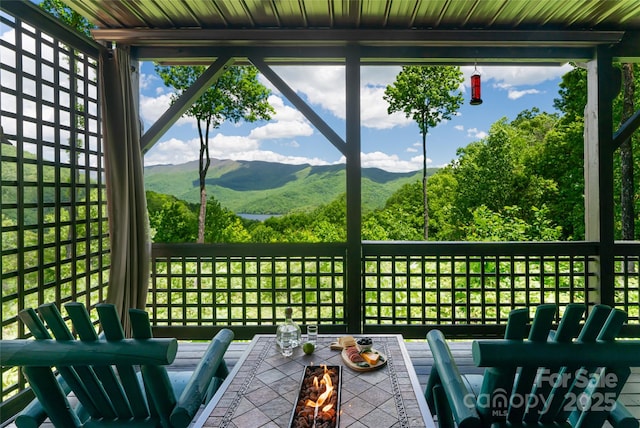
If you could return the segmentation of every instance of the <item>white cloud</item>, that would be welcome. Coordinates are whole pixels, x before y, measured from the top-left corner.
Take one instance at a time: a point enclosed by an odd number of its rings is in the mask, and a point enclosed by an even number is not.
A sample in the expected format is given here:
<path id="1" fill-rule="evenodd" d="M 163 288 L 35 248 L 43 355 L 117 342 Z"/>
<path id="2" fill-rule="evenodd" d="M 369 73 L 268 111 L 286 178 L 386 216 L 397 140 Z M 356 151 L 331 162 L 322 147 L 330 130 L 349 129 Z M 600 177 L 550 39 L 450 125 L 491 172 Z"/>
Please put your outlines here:
<path id="1" fill-rule="evenodd" d="M 157 143 L 149 152 L 145 154 L 144 160 L 145 166 L 164 164 L 181 164 L 198 159 L 199 153 L 199 138 L 186 141 L 174 138 Z"/>
<path id="2" fill-rule="evenodd" d="M 146 89 L 155 87 L 156 94 L 160 91 L 164 91 L 165 87 L 161 80 L 157 75 L 144 73 L 140 73 L 139 81 L 140 89 Z"/>
<path id="3" fill-rule="evenodd" d="M 251 161 L 256 160 L 289 164 L 329 165 L 328 162 L 318 158 L 311 158 L 291 156 L 287 156 L 270 151 L 259 150 L 258 142 L 250 138 L 217 134 L 211 139 L 211 157 L 219 159 L 244 160 Z M 199 138 L 185 141 L 173 138 L 156 144 L 145 156 L 145 166 L 164 164 L 180 164 L 199 159 Z"/>
<path id="4" fill-rule="evenodd" d="M 293 164 L 297 165 L 301 164 L 320 165 L 329 165 L 329 162 L 318 158 L 311 158 L 291 156 L 287 156 L 270 151 L 255 150 L 250 151 L 234 153 L 224 157 L 225 159 L 254 161 L 255 160 L 269 162 L 274 162 L 288 164 Z"/>
<path id="5" fill-rule="evenodd" d="M 171 105 L 171 93 L 162 93 L 155 97 L 150 97 L 143 95 L 140 96 L 140 102 L 139 106 L 140 110 L 140 115 L 143 120 L 145 125 L 145 129 L 147 129 L 154 124 Z M 183 116 L 178 119 L 174 126 L 179 126 L 189 124 L 195 128 L 196 126 L 196 120 L 191 117 Z"/>
<path id="6" fill-rule="evenodd" d="M 481 75 L 482 81 L 486 84 L 490 84 L 495 88 L 508 91 L 508 99 L 515 100 L 526 95 L 542 93 L 538 90 L 529 87 L 537 85 L 549 80 L 557 79 L 572 70 L 572 66 L 568 64 L 563 65 L 554 67 L 552 66 L 482 66 L 477 68 Z M 470 77 L 475 68 L 471 66 L 461 67 L 465 77 L 465 86 L 469 86 L 470 82 Z M 530 89 L 520 89 L 523 85 Z"/>
<path id="7" fill-rule="evenodd" d="M 253 138 L 241 136 L 229 136 L 219 133 L 209 140 L 210 151 L 211 157 L 224 157 L 239 153 L 256 150 L 259 148 L 259 142 Z"/>
<path id="8" fill-rule="evenodd" d="M 493 85 L 494 88 L 505 90 L 511 89 L 513 86 L 514 85 L 510 84 L 499 82 L 495 82 Z"/>
<path id="9" fill-rule="evenodd" d="M 396 154 L 388 154 L 378 151 L 374 152 L 368 153 L 361 153 L 361 166 L 364 168 L 379 168 L 391 172 L 410 172 L 420 170 L 422 169 L 422 155 L 413 157 L 409 161 L 401 160 Z M 343 155 L 335 164 L 342 164 L 346 163 L 346 159 Z M 431 159 L 427 159 L 428 164 L 432 163 Z"/>
<path id="10" fill-rule="evenodd" d="M 522 97 L 525 95 L 532 94 L 536 94 L 540 93 L 540 91 L 536 89 L 518 90 L 509 89 L 508 94 L 508 98 L 514 100 Z"/>
<path id="11" fill-rule="evenodd" d="M 395 113 L 390 115 L 387 113 L 388 103 L 383 98 L 385 87 L 364 86 L 361 90 L 361 120 L 362 126 L 375 129 L 389 129 L 398 126 L 405 126 L 413 123 L 412 119 L 406 117 L 401 113 Z"/>
<path id="12" fill-rule="evenodd" d="M 284 101 L 282 97 L 273 94 L 268 97 L 268 103 L 274 108 L 275 112 L 274 117 L 273 115 L 272 120 L 287 121 L 306 121 L 306 119 L 301 112 L 294 108 L 284 104 Z"/>
<path id="13" fill-rule="evenodd" d="M 460 131 L 464 131 L 464 126 L 462 125 L 456 125 L 455 124 L 454 129 Z"/>
<path id="14" fill-rule="evenodd" d="M 338 117 L 345 118 L 345 75 L 343 66 L 284 66 L 282 67 L 274 67 L 274 71 L 293 89 L 297 92 L 304 94 L 310 103 L 318 105 Z"/>
<path id="15" fill-rule="evenodd" d="M 270 105 L 274 108 L 275 112 L 271 122 L 259 127 L 253 129 L 248 137 L 259 140 L 272 139 L 294 138 L 300 136 L 308 136 L 313 135 L 314 131 L 302 114 L 294 108 L 285 105 L 281 97 L 275 95 L 271 95 L 268 100 Z"/>
<path id="16" fill-rule="evenodd" d="M 168 164 L 179 164 L 199 159 L 200 138 L 195 138 L 188 140 L 183 140 L 176 138 L 172 138 L 158 143 L 145 155 L 145 165 Z M 247 137 L 237 136 L 227 136 L 219 133 L 209 139 L 210 155 L 213 158 L 217 158 L 232 159 L 243 153 L 257 151 L 259 147 L 258 141 Z"/>
<path id="17" fill-rule="evenodd" d="M 477 66 L 483 82 L 493 82 L 499 85 L 508 85 L 508 87 L 519 86 L 530 86 L 539 84 L 549 80 L 553 80 L 559 78 L 572 69 L 572 65 L 567 64 L 560 66 Z M 474 70 L 474 66 L 463 66 L 461 68 L 465 77 L 465 85 L 469 87 L 470 77 Z"/>
<path id="18" fill-rule="evenodd" d="M 486 132 L 478 130 L 477 128 L 471 128 L 467 129 L 467 136 L 470 137 L 480 139 L 487 137 L 488 134 Z"/>
<path id="19" fill-rule="evenodd" d="M 291 138 L 299 136 L 309 136 L 313 134 L 313 129 L 306 122 L 284 121 L 279 121 L 277 122 L 272 122 L 260 127 L 255 128 L 249 133 L 249 138 L 260 140 L 272 139 Z"/>
<path id="20" fill-rule="evenodd" d="M 338 118 L 344 120 L 346 116 L 345 109 L 345 75 L 343 66 L 282 66 L 273 68 L 283 80 L 311 104 L 318 106 Z M 387 129 L 412 123 L 411 119 L 405 118 L 403 114 L 397 113 L 390 116 L 387 112 L 387 102 L 382 99 L 386 86 L 394 81 L 396 74 L 400 71 L 400 67 L 382 67 L 361 67 L 361 120 L 362 126 L 375 129 Z M 270 88 L 276 92 L 275 88 L 269 84 Z"/>
<path id="21" fill-rule="evenodd" d="M 385 87 L 393 82 L 398 74 L 401 70 L 401 66 L 363 66 L 361 69 L 361 79 L 364 85 L 384 86 Z"/>

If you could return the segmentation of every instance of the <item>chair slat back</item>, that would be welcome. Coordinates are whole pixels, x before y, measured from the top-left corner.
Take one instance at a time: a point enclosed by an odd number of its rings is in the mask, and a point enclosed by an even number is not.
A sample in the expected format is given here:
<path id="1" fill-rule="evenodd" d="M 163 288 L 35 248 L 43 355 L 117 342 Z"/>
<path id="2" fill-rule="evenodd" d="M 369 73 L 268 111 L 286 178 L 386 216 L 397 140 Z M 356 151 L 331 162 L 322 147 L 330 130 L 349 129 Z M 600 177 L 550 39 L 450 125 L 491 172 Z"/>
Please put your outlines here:
<path id="1" fill-rule="evenodd" d="M 582 391 L 578 391 L 579 384 L 575 380 L 586 376 L 596 368 L 587 368 L 583 366 L 575 369 L 573 372 L 567 367 L 562 367 L 558 372 L 557 380 L 553 386 L 553 390 L 546 402 L 545 407 L 541 413 L 539 419 L 543 423 L 548 424 L 555 420 L 562 422 L 566 421 L 566 417 L 563 418 L 561 414 L 563 407 L 568 407 L 566 397 L 579 395 Z M 599 305 L 594 307 L 586 321 L 576 340 L 577 343 L 595 342 L 603 328 L 612 309 L 603 305 Z M 572 383 L 568 379 L 573 379 Z"/>
<path id="2" fill-rule="evenodd" d="M 130 365 L 118 364 L 116 368 L 120 376 L 121 383 L 128 398 L 129 404 L 135 418 L 145 418 L 150 415 L 146 400 L 144 397 L 144 393 L 140 385 L 134 366 Z M 117 341 L 125 339 L 124 331 L 115 307 L 109 304 L 98 304 L 96 307 L 106 341 Z"/>
<path id="3" fill-rule="evenodd" d="M 479 400 L 491 396 L 496 398 L 487 403 L 480 402 L 477 408 L 480 415 L 485 418 L 490 417 L 497 421 L 502 421 L 506 419 L 507 414 L 516 370 L 514 367 L 493 367 L 485 369 L 483 380 L 481 388 L 482 393 Z M 510 312 L 505 333 L 505 339 L 517 341 L 523 340 L 526 336 L 529 317 L 527 309 L 518 309 Z M 491 394 L 486 394 L 487 390 Z"/>
<path id="4" fill-rule="evenodd" d="M 576 384 L 570 395 L 572 397 L 585 397 L 587 401 L 579 404 L 578 409 L 568 414 L 568 419 L 565 411 L 562 416 L 578 427 L 601 427 L 605 421 L 630 374 L 630 367 L 617 367 L 605 366 L 600 368 L 598 373 L 593 376 L 592 381 L 585 387 Z M 626 312 L 619 310 L 611 310 L 601 329 L 597 334 L 595 338 L 603 342 L 613 342 L 627 319 Z M 592 373 L 599 370 L 595 367 L 582 367 L 581 370 L 585 373 Z"/>
<path id="5" fill-rule="evenodd" d="M 557 331 L 550 340 L 556 342 L 563 342 L 568 343 L 578 336 L 580 329 L 580 322 L 583 317 L 585 309 L 584 305 L 578 304 L 568 304 L 558 326 Z M 540 379 L 532 385 L 529 397 L 523 417 L 524 422 L 530 424 L 536 423 L 539 419 L 544 409 L 547 397 L 551 395 L 553 388 L 551 382 Z M 543 367 L 537 369 L 544 374 L 545 370 L 548 374 L 552 373 L 556 374 L 561 371 L 561 367 Z"/>
<path id="6" fill-rule="evenodd" d="M 116 412 L 107 392 L 93 368 L 90 366 L 73 366 L 81 381 L 83 386 L 82 391 L 82 398 L 78 397 L 79 401 L 84 405 L 89 402 L 93 406 L 98 413 L 90 415 L 94 418 L 114 419 L 116 416 Z M 67 326 L 58 309 L 54 304 L 44 304 L 39 307 L 38 311 L 57 340 L 75 340 L 73 335 Z"/>
<path id="7" fill-rule="evenodd" d="M 58 372 L 70 389 L 73 390 L 79 401 L 82 402 L 85 409 L 91 417 L 98 417 L 100 413 L 93 401 L 82 380 L 79 375 L 73 367 L 59 367 Z M 52 337 L 42 321 L 31 307 L 19 312 L 19 317 L 24 324 L 29 328 L 35 339 L 40 340 L 53 338 Z M 34 374 L 29 380 L 33 389 L 38 380 L 42 377 Z M 58 409 L 55 413 L 59 413 L 61 406 L 51 406 Z M 24 367 L 24 372 L 28 377 L 28 368 Z M 68 404 L 65 408 L 70 413 L 72 413 Z M 62 393 L 64 399 L 66 402 L 66 393 Z M 50 372 L 50 367 L 45 368 Z M 42 406 L 46 408 L 45 402 Z M 51 414 L 48 408 L 47 413 Z M 47 380 L 42 381 L 47 383 Z"/>
<path id="8" fill-rule="evenodd" d="M 110 366 L 106 366 L 94 365 L 93 370 L 97 377 L 100 381 L 113 409 L 116 418 L 125 419 L 130 419 L 133 415 L 123 388 L 120 381 L 116 375 L 114 369 Z M 78 303 L 68 303 L 65 307 L 72 321 L 79 338 L 85 342 L 98 342 L 98 336 L 93 325 L 86 307 L 82 304 Z"/>
<path id="9" fill-rule="evenodd" d="M 103 424 L 115 421 L 135 426 L 161 425 L 169 426 L 169 414 L 175 406 L 174 393 L 166 371 L 159 360 L 174 359 L 176 343 L 168 343 L 159 350 L 170 354 L 147 353 L 149 363 L 140 366 L 147 388 L 142 388 L 133 360 L 131 365 L 125 362 L 132 357 L 118 358 L 114 367 L 103 359 L 100 363 L 89 363 L 92 359 L 84 358 L 74 366 L 66 364 L 57 368 L 61 379 L 57 379 L 50 364 L 43 357 L 43 366 L 24 365 L 23 370 L 53 425 L 63 427 L 83 427 L 82 415 Z M 103 332 L 99 336 L 85 306 L 75 302 L 64 305 L 73 326 L 73 330 L 83 344 L 103 344 L 110 343 L 118 349 L 131 349 L 131 339 L 126 339 L 115 306 L 107 304 L 97 305 L 98 315 Z M 32 309 L 22 311 L 19 316 L 37 340 L 76 341 L 73 333 L 54 304 L 45 304 L 38 308 L 39 315 Z M 133 321 L 138 339 L 151 339 L 151 329 L 147 313 L 139 310 Z M 73 409 L 67 398 L 69 391 L 73 391 L 80 404 L 78 408 Z M 139 356 L 139 347 L 148 345 L 145 341 L 136 347 Z M 147 400 L 153 403 L 150 410 Z"/>
<path id="10" fill-rule="evenodd" d="M 483 361 L 486 369 L 476 405 L 478 413 L 486 426 L 504 426 L 507 422 L 512 426 L 552 426 L 568 424 L 576 428 L 590 428 L 601 427 L 610 415 L 622 388 L 630 373 L 629 363 L 640 357 L 628 354 L 639 347 L 638 343 L 614 342 L 626 320 L 626 312 L 603 305 L 594 305 L 582 328 L 580 322 L 584 313 L 584 305 L 570 304 L 566 308 L 556 331 L 551 330 L 555 314 L 555 305 L 542 305 L 538 307 L 529 332 L 528 343 L 523 342 L 523 314 L 519 311 L 512 311 L 515 317 L 509 319 L 504 341 L 477 341 L 474 345 L 474 361 Z M 616 417 L 627 417 L 623 408 Z M 555 355 L 550 355 L 554 350 L 560 352 Z"/>
<path id="11" fill-rule="evenodd" d="M 533 342 L 546 342 L 554 320 L 555 319 L 556 309 L 555 305 L 547 304 L 549 305 L 541 305 L 537 307 L 533 322 L 530 330 L 528 339 Z M 532 368 L 522 368 L 516 380 L 513 392 L 517 397 L 526 397 L 531 390 L 531 386 L 536 378 L 537 370 Z M 512 423 L 521 421 L 526 409 L 525 405 L 511 405 L 518 404 L 514 402 L 509 405 L 507 420 Z"/>
<path id="12" fill-rule="evenodd" d="M 156 365 L 141 365 L 140 369 L 145 383 L 147 396 L 151 413 L 159 418 L 163 426 L 170 426 L 170 415 L 177 402 L 172 385 L 165 367 Z M 152 337 L 152 332 L 147 311 L 135 309 L 130 309 L 129 314 L 133 335 L 137 339 L 148 339 Z"/>

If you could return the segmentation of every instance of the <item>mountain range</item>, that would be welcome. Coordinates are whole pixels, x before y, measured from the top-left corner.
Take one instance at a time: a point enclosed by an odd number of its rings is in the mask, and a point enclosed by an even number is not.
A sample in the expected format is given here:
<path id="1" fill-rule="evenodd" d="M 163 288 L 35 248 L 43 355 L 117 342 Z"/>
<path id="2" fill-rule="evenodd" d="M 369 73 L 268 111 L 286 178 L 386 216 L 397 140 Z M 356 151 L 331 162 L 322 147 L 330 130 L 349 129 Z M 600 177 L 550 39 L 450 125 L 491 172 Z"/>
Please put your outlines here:
<path id="1" fill-rule="evenodd" d="M 327 204 L 346 192 L 346 170 L 344 164 L 321 166 L 314 166 L 307 164 L 296 165 L 258 161 L 239 161 L 212 159 L 207 176 L 206 187 L 208 197 L 214 196 L 223 206 L 236 213 L 259 214 L 284 214 L 296 211 L 313 209 L 321 205 Z M 157 165 L 144 168 L 146 190 L 172 195 L 187 202 L 199 203 L 198 160 L 176 165 Z M 395 173 L 376 168 L 362 168 L 362 203 L 365 211 L 383 207 L 387 199 L 404 184 L 414 182 L 421 179 L 421 171 L 405 173 Z"/>

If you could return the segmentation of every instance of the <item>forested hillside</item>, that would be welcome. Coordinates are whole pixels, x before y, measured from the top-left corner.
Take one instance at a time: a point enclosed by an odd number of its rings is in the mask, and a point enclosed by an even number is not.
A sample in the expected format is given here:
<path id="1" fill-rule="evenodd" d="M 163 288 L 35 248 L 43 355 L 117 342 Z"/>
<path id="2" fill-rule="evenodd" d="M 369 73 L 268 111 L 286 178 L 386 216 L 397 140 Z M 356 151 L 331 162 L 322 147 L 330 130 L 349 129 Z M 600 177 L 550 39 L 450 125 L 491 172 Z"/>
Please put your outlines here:
<path id="1" fill-rule="evenodd" d="M 3 158 L 0 171 L 3 184 L 1 188 L 1 195 L 3 203 L 8 204 L 23 202 L 27 205 L 35 206 L 39 201 L 38 189 L 35 185 L 25 186 L 21 189 L 23 195 L 18 194 L 19 186 L 4 184 L 18 181 L 18 172 L 16 158 L 16 146 L 9 144 L 0 144 L 0 154 Z M 56 167 L 46 165 L 42 167 L 40 179 L 36 155 L 27 151 L 23 151 L 24 160 L 21 172 L 21 179 L 28 183 L 36 183 L 40 180 L 46 185 L 42 188 L 41 201 L 44 206 L 43 211 L 46 216 L 55 210 L 51 207 L 56 201 L 56 189 L 53 185 L 58 180 L 62 183 L 69 183 L 71 178 L 67 169 L 62 169 L 58 177 L 56 177 Z M 27 224 L 36 224 L 38 213 L 36 209 L 24 210 L 25 217 L 23 221 Z M 59 192 L 58 203 L 68 203 L 71 198 L 69 191 L 64 189 Z M 17 210 L 3 210 L 3 216 L 15 222 Z M 78 190 L 76 197 L 80 200 L 86 196 L 82 190 Z M 84 183 L 84 176 L 75 177 L 77 183 Z"/>
<path id="2" fill-rule="evenodd" d="M 576 69 L 563 78 L 559 98 L 554 101 L 559 113 L 547 113 L 534 109 L 521 112 L 513 121 L 504 118 L 494 123 L 486 137 L 458 150 L 457 159 L 450 165 L 432 173 L 428 182 L 429 206 L 429 241 L 545 241 L 585 239 L 584 222 L 584 160 L 583 117 L 586 82 L 584 70 Z M 206 242 L 340 242 L 346 240 L 346 209 L 343 171 L 333 167 L 285 167 L 279 176 L 270 180 L 272 186 L 255 178 L 249 166 L 224 162 L 208 183 L 216 196 L 209 201 Z M 421 180 L 418 174 L 389 181 L 390 175 L 373 176 L 370 171 L 363 171 L 364 188 L 370 191 L 377 185 L 403 184 L 385 200 L 383 206 L 362 213 L 362 237 L 366 240 L 422 240 L 423 217 Z M 197 206 L 162 195 L 149 192 L 150 216 L 156 242 L 189 242 L 194 240 L 197 223 Z M 233 212 L 251 211 L 234 208 L 217 198 L 223 188 L 228 195 L 251 195 L 254 201 L 279 200 L 271 209 L 278 213 L 280 203 L 296 205 L 296 212 L 259 222 L 239 219 Z M 616 239 L 622 238 L 620 195 L 622 185 L 620 151 L 614 157 L 615 215 Z M 640 171 L 633 177 L 635 224 L 634 239 L 640 239 Z M 637 170 L 640 160 L 637 131 L 632 140 L 636 150 L 631 152 Z M 619 127 L 621 98 L 614 103 L 614 128 Z M 262 179 L 269 182 L 269 170 L 262 170 Z M 371 195 L 364 190 L 363 203 Z M 321 203 L 312 208 L 308 200 Z M 303 202 L 298 202 L 293 195 L 298 195 Z M 288 194 L 284 189 L 296 191 Z"/>
<path id="3" fill-rule="evenodd" d="M 584 70 L 576 69 L 564 77 L 555 104 L 559 112 L 551 114 L 534 109 L 522 112 L 513 120 L 503 118 L 492 125 L 487 136 L 458 150 L 456 161 L 444 168 L 431 171 L 428 183 L 430 240 L 444 241 L 469 240 L 507 241 L 514 240 L 581 240 L 585 238 L 584 223 L 583 115 L 586 84 Z M 308 165 L 286 165 L 257 162 L 214 161 L 208 177 L 209 200 L 206 221 L 206 242 L 333 242 L 346 240 L 345 170 L 343 165 L 316 167 Z M 421 240 L 423 225 L 420 173 L 395 174 L 376 169 L 363 169 L 363 189 L 362 238 L 373 240 Z M 148 167 L 145 171 L 150 219 L 155 242 L 194 242 L 197 231 L 197 168 L 189 164 Z M 636 170 L 632 180 L 634 223 L 633 239 L 640 239 L 640 143 L 637 131 L 631 141 L 632 164 Z M 63 175 L 56 178 L 53 167 L 44 165 L 39 174 L 34 154 L 24 152 L 23 182 L 64 183 L 72 179 Z M 56 196 L 55 187 L 45 185 L 40 195 L 34 186 L 26 186 L 21 200 L 26 204 L 59 202 L 62 206 L 71 197 L 64 189 Z M 622 239 L 621 202 L 622 179 L 620 149 L 614 155 L 614 222 L 616 239 Z M 2 144 L 2 179 L 4 184 L 16 181 L 18 172 L 12 159 L 16 157 L 14 145 Z M 235 213 L 260 213 L 285 214 L 260 222 L 241 219 Z M 18 202 L 17 186 L 2 185 L 2 203 Z M 622 101 L 620 95 L 614 104 L 614 130 L 619 126 Z M 2 222 L 16 225 L 15 210 L 4 210 Z M 36 222 L 37 210 L 25 210 L 28 224 Z M 52 209 L 44 208 L 43 216 L 53 215 Z M 74 196 L 80 201 L 87 196 L 81 193 Z M 640 105 L 639 90 L 634 103 Z"/>
<path id="4" fill-rule="evenodd" d="M 212 196 L 225 207 L 236 213 L 267 214 L 284 214 L 297 211 L 308 211 L 330 202 L 346 191 L 345 165 L 322 166 L 298 165 L 253 161 L 213 160 L 206 181 L 208 195 Z M 178 165 L 166 165 L 145 167 L 145 186 L 147 190 L 171 195 L 190 203 L 199 203 L 199 191 L 197 179 L 197 161 Z M 403 173 L 393 173 L 375 168 L 364 168 L 362 174 L 363 207 L 365 211 L 382 208 L 389 197 L 406 183 L 412 182 L 419 176 L 419 172 Z"/>

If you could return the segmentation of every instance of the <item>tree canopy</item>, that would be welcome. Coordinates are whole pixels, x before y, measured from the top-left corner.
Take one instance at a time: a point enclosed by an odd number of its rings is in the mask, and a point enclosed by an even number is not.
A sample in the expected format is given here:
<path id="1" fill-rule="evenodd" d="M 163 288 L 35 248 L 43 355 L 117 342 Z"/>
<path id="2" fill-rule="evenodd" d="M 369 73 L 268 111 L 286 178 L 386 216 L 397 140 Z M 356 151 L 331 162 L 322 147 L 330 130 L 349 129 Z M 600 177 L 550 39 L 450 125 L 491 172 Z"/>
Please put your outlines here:
<path id="1" fill-rule="evenodd" d="M 412 118 L 418 125 L 422 137 L 423 159 L 423 186 L 424 240 L 428 239 L 429 217 L 427 190 L 427 153 L 426 138 L 429 129 L 434 127 L 443 120 L 450 120 L 452 116 L 461 106 L 463 99 L 460 89 L 463 79 L 462 73 L 459 67 L 453 66 L 404 66 L 393 83 L 386 88 L 383 98 L 388 102 L 388 114 L 402 112 L 408 118 Z"/>
<path id="2" fill-rule="evenodd" d="M 219 77 L 184 114 L 196 118 L 200 141 L 199 162 L 200 208 L 198 219 L 198 242 L 204 242 L 207 219 L 207 212 L 206 177 L 210 163 L 209 131 L 218 127 L 227 120 L 237 123 L 242 120 L 250 122 L 269 119 L 274 110 L 268 103 L 269 90 L 257 81 L 258 70 L 251 66 L 233 66 L 228 68 Z M 207 68 L 203 66 L 163 66 L 156 64 L 155 69 L 166 85 L 176 89 L 177 93 L 172 95 L 172 102 L 176 101 L 182 93 L 191 87 Z"/>
<path id="3" fill-rule="evenodd" d="M 520 112 L 513 121 L 503 117 L 492 125 L 487 136 L 458 150 L 457 159 L 431 175 L 428 182 L 430 239 L 444 241 L 545 241 L 585 239 L 584 220 L 584 165 L 583 118 L 582 91 L 586 91 L 585 77 L 579 69 L 564 77 L 556 103 L 561 113 L 546 113 L 534 108 Z M 315 209 L 273 217 L 263 222 L 240 220 L 229 212 L 218 228 L 237 231 L 221 238 L 223 242 L 342 242 L 346 241 L 346 211 L 345 194 Z M 362 238 L 366 240 L 423 240 L 423 185 L 419 180 L 406 184 L 393 194 L 382 208 L 362 214 Z M 615 163 L 615 187 L 621 187 L 621 166 Z M 615 101 L 615 121 L 620 121 L 622 99 Z M 615 220 L 616 237 L 621 238 L 621 221 Z M 640 198 L 635 190 L 635 214 L 640 211 Z M 640 157 L 638 151 L 632 153 L 634 164 L 640 164 Z M 620 214 L 620 198 L 615 202 L 617 219 Z M 637 174 L 634 178 L 635 189 L 640 188 Z M 238 224 L 242 224 L 244 230 L 239 232 Z M 636 226 L 635 239 L 640 238 Z M 636 223 L 640 222 L 640 217 L 636 214 Z"/>

